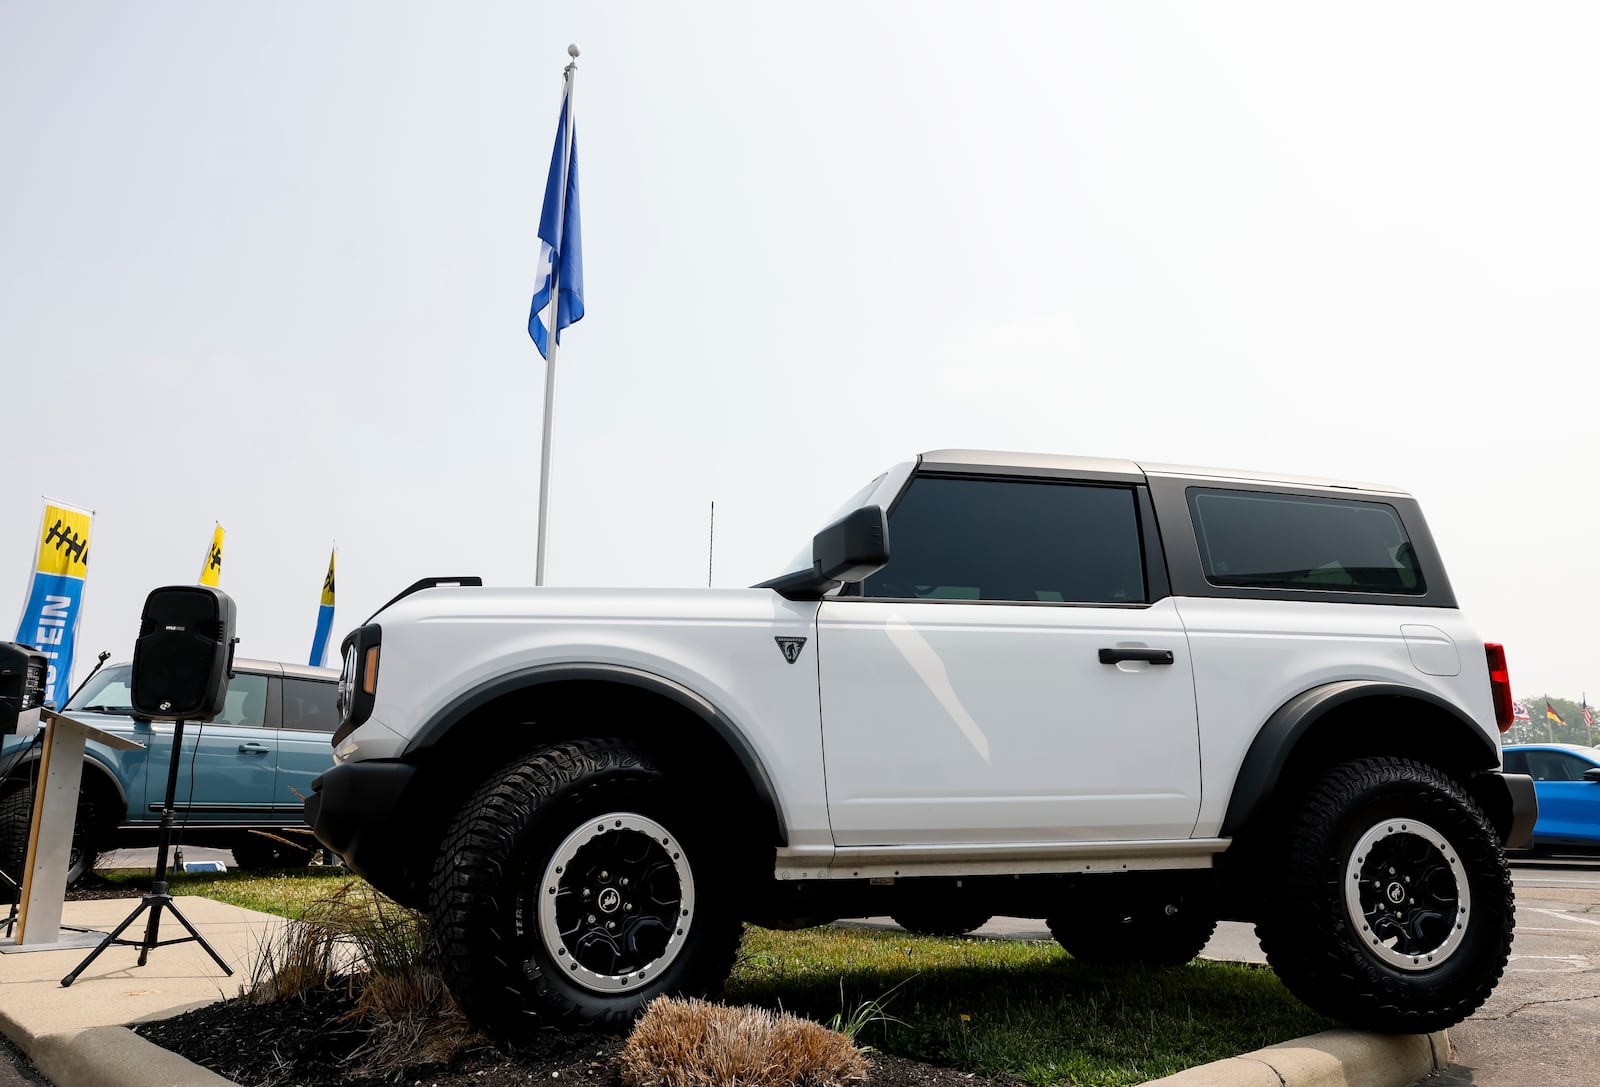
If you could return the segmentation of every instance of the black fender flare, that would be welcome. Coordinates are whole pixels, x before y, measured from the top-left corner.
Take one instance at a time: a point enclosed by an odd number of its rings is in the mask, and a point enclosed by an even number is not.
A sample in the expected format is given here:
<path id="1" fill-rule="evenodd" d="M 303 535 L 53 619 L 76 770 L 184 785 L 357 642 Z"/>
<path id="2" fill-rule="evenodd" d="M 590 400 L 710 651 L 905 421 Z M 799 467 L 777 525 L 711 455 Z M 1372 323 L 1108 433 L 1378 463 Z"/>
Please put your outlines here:
<path id="1" fill-rule="evenodd" d="M 121 825 L 126 819 L 128 811 L 128 798 L 119 778 L 91 754 L 86 753 L 83 760 L 84 778 L 96 780 L 99 784 L 93 787 L 109 792 L 117 805 L 115 825 Z M 24 783 L 35 774 L 42 757 L 34 753 L 20 762 L 12 769 L 8 778 L 20 777 Z M 21 787 L 20 783 L 15 786 L 8 780 L 7 787 Z"/>
<path id="2" fill-rule="evenodd" d="M 576 681 L 605 682 L 631 686 L 666 698 L 697 716 L 730 748 L 750 781 L 758 800 L 771 812 L 780 844 L 788 841 L 786 823 L 770 774 L 741 729 L 713 703 L 679 682 L 638 668 L 598 662 L 569 662 L 528 667 L 504 673 L 457 697 L 427 722 L 405 749 L 404 756 L 409 762 L 414 755 L 435 745 L 460 721 L 478 709 L 505 695 L 554 683 Z"/>
<path id="3" fill-rule="evenodd" d="M 1225 837 L 1234 837 L 1271 798 L 1279 777 L 1298 743 L 1326 714 L 1361 698 L 1391 697 L 1424 703 L 1445 713 L 1479 741 L 1482 769 L 1494 769 L 1500 765 L 1499 748 L 1468 715 L 1452 704 L 1430 693 L 1396 683 L 1364 680 L 1346 680 L 1325 684 L 1300 693 L 1279 707 L 1259 729 L 1242 762 L 1236 777 L 1220 833 Z"/>

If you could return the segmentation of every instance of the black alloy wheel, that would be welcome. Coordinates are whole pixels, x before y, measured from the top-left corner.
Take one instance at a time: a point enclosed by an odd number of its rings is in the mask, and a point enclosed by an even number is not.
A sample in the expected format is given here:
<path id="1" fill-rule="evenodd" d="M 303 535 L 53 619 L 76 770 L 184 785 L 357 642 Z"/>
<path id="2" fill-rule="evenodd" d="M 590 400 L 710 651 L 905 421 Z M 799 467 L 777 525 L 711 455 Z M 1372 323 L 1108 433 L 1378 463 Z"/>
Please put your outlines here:
<path id="1" fill-rule="evenodd" d="M 649 1001 L 661 993 L 711 995 L 728 975 L 742 933 L 725 880 L 726 849 L 717 850 L 708 815 L 699 814 L 656 767 L 625 742 L 610 739 L 569 741 L 531 754 L 499 771 L 464 804 L 439 847 L 430 888 L 430 927 L 447 983 L 464 1013 L 479 1028 L 501 1037 L 535 1025 L 589 1026 L 623 1030 Z"/>
<path id="2" fill-rule="evenodd" d="M 1455 1025 L 1476 1010 L 1494 989 L 1508 961 L 1514 923 L 1513 887 L 1499 838 L 1484 814 L 1458 783 L 1436 768 L 1407 758 L 1365 758 L 1336 766 L 1314 782 L 1276 834 L 1267 865 L 1257 932 L 1271 965 L 1292 992 L 1311 1007 L 1357 1028 L 1398 1033 L 1426 1033 Z"/>

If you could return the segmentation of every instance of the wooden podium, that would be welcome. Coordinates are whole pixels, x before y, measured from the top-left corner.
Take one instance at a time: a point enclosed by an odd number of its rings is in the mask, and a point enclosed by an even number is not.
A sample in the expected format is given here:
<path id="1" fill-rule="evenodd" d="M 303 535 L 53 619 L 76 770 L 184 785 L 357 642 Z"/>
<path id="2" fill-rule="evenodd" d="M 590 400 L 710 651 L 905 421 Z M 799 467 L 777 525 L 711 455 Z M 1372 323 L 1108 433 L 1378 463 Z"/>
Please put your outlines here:
<path id="1" fill-rule="evenodd" d="M 119 737 L 46 709 L 41 715 L 48 726 L 44 741 L 13 939 L 0 939 L 0 954 L 95 946 L 104 939 L 104 933 L 75 929 L 62 930 L 61 922 L 72 841 L 78 805 L 86 740 L 92 740 L 118 750 L 131 750 L 143 746 L 137 742 Z"/>

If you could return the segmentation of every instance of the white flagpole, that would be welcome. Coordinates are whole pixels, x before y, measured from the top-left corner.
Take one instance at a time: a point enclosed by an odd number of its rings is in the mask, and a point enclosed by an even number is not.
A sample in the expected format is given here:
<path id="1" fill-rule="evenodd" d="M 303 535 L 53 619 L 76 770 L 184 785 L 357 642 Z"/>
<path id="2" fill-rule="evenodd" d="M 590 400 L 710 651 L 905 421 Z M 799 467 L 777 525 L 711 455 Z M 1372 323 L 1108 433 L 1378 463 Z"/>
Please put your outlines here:
<path id="1" fill-rule="evenodd" d="M 552 267 L 550 314 L 546 343 L 547 358 L 540 473 L 540 487 L 537 532 L 535 586 L 543 586 L 544 578 L 552 429 L 558 347 L 560 296 L 560 266 L 562 254 L 558 253 Z M 561 184 L 558 200 L 559 213 L 556 239 L 565 251 L 565 201 L 567 193 L 573 134 L 573 93 L 578 46 L 570 44 L 567 52 L 572 59 L 564 70 L 563 85 L 564 116 L 563 121 L 563 147 L 561 155 Z"/>

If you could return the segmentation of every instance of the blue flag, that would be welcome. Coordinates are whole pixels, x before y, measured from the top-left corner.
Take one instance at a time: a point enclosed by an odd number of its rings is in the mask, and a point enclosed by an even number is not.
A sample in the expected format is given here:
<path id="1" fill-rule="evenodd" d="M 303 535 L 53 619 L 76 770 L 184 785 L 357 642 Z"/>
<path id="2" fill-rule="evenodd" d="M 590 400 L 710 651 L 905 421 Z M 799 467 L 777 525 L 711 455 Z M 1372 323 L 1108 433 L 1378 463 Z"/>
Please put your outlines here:
<path id="1" fill-rule="evenodd" d="M 308 662 L 310 666 L 319 667 L 326 665 L 327 650 L 335 609 L 335 550 L 330 555 L 330 560 L 322 590 L 313 643 Z"/>
<path id="2" fill-rule="evenodd" d="M 540 251 L 537 273 L 540 278 L 532 298 L 528 330 L 542 356 L 549 358 L 548 337 L 553 330 L 556 341 L 560 343 L 560 330 L 580 320 L 584 314 L 577 156 L 575 129 L 569 142 L 567 137 L 568 107 L 571 90 L 570 83 L 564 94 L 539 227 Z M 547 327 L 544 311 L 550 306 L 553 279 L 557 284 L 558 300 L 553 329 Z M 562 185 L 563 164 L 565 168 L 565 192 Z"/>

